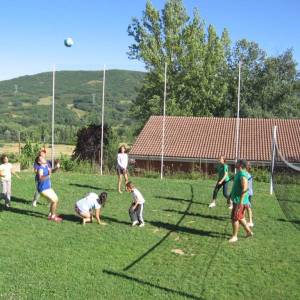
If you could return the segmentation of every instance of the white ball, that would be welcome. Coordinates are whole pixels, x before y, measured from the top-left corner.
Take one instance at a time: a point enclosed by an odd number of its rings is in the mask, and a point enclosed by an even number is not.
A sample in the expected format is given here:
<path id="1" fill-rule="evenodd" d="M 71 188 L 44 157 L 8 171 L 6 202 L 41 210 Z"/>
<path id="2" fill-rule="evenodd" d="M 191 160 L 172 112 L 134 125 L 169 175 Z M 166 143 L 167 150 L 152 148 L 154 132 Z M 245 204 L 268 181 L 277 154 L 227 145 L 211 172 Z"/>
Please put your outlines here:
<path id="1" fill-rule="evenodd" d="M 64 43 L 66 47 L 71 47 L 74 43 L 73 39 L 70 37 L 68 37 L 68 38 L 64 40 Z"/>

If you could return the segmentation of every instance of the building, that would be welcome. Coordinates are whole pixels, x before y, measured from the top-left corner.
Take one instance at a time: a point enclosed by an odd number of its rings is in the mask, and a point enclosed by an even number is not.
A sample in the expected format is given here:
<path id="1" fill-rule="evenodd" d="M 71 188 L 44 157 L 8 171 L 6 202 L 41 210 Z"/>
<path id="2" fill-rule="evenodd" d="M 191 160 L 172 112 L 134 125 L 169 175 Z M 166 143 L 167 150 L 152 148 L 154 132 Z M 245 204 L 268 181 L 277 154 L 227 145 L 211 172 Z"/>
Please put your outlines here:
<path id="1" fill-rule="evenodd" d="M 183 117 L 169 116 L 165 120 L 164 169 L 173 173 L 179 171 L 188 172 L 194 170 L 200 170 L 210 173 L 214 170 L 214 166 L 220 156 L 225 156 L 229 165 L 234 165 L 236 153 L 236 118 L 194 117 Z M 272 145 L 273 127 L 277 125 L 277 144 L 282 154 L 286 160 L 292 163 L 300 163 L 300 119 L 267 119 L 241 118 L 240 123 L 238 157 L 251 161 L 253 165 L 260 166 L 270 166 L 272 157 Z M 130 158 L 135 160 L 135 165 L 137 170 L 159 171 L 161 165 L 162 143 L 162 132 L 163 116 L 152 116 L 148 121 L 139 135 L 132 147 L 129 154 Z"/>

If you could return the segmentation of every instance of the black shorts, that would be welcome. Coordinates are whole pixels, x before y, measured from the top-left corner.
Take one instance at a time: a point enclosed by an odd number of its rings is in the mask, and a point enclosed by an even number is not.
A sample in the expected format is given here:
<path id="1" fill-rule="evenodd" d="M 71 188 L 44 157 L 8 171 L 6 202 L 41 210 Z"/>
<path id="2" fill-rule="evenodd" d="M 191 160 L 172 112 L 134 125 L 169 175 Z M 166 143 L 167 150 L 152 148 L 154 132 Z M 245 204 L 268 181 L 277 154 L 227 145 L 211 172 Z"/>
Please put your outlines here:
<path id="1" fill-rule="evenodd" d="M 116 169 L 117 171 L 118 176 L 119 175 L 123 175 L 127 174 L 127 169 L 124 169 L 119 166 L 118 165 Z"/>

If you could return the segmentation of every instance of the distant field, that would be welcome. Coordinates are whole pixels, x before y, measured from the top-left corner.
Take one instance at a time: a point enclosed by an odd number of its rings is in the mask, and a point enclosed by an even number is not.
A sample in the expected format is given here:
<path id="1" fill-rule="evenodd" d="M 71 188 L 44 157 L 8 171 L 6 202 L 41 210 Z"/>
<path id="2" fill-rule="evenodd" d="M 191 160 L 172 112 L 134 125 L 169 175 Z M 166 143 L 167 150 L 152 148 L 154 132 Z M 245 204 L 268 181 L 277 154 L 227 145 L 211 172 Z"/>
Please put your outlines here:
<path id="1" fill-rule="evenodd" d="M 0 299 L 158 299 L 176 300 L 191 299 L 195 300 L 260 299 L 299 299 L 300 291 L 300 251 L 299 231 L 285 217 L 275 197 L 269 195 L 267 184 L 256 183 L 254 202 L 254 237 L 250 239 L 244 238 L 244 233 L 241 229 L 238 243 L 234 245 L 227 243 L 231 233 L 230 213 L 221 194 L 216 209 L 209 209 L 208 205 L 215 182 L 210 180 L 164 180 L 140 178 L 131 178 L 146 198 L 145 215 L 146 226 L 142 228 L 132 228 L 128 216 L 128 208 L 132 199 L 128 193 L 119 194 L 116 189 L 116 176 L 99 176 L 92 174 L 66 173 L 56 173 L 52 175 L 53 186 L 59 196 L 59 205 L 58 212 L 65 218 L 62 224 L 49 223 L 47 219 L 48 205 L 42 198 L 37 208 L 30 206 L 35 187 L 33 173 L 21 172 L 21 179 L 13 178 L 13 196 L 11 209 L 0 211 L 1 244 L 0 259 Z M 108 192 L 108 202 L 102 213 L 102 218 L 108 226 L 101 226 L 95 223 L 82 226 L 74 213 L 74 202 L 90 191 L 100 192 L 104 190 Z"/>
<path id="2" fill-rule="evenodd" d="M 19 153 L 19 144 L 17 143 L 0 143 L 0 153 Z M 55 157 L 60 156 L 60 154 L 63 154 L 71 156 L 75 147 L 76 146 L 70 145 L 55 145 Z M 47 147 L 46 147 L 48 159 L 51 155 L 51 148 Z M 21 143 L 21 147 L 23 147 L 25 143 Z"/>

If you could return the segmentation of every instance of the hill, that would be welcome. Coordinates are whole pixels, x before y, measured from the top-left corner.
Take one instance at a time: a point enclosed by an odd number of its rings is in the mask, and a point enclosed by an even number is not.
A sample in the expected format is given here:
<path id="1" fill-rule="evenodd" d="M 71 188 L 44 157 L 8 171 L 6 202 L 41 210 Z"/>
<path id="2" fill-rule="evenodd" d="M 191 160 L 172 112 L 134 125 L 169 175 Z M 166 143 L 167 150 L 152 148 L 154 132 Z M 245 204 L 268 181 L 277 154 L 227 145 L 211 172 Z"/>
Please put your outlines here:
<path id="1" fill-rule="evenodd" d="M 52 96 L 52 72 L 46 72 L 35 75 L 26 76 L 4 81 L 0 81 L 0 112 L 2 117 L 0 121 L 0 138 L 8 140 L 17 140 L 18 131 L 24 132 L 22 138 L 26 135 L 38 140 L 39 138 L 48 142 L 50 135 L 51 108 Z M 56 71 L 55 100 L 56 100 L 55 119 L 57 128 L 56 140 L 61 140 L 61 142 L 68 142 L 76 132 L 77 128 L 92 122 L 98 123 L 101 118 L 102 86 L 103 73 L 99 71 Z M 106 74 L 105 107 L 105 121 L 115 128 L 119 136 L 126 138 L 130 135 L 130 131 L 134 125 L 134 121 L 130 116 L 129 112 L 132 102 L 136 97 L 138 92 L 141 87 L 144 76 L 143 72 L 120 70 L 108 70 Z"/>

